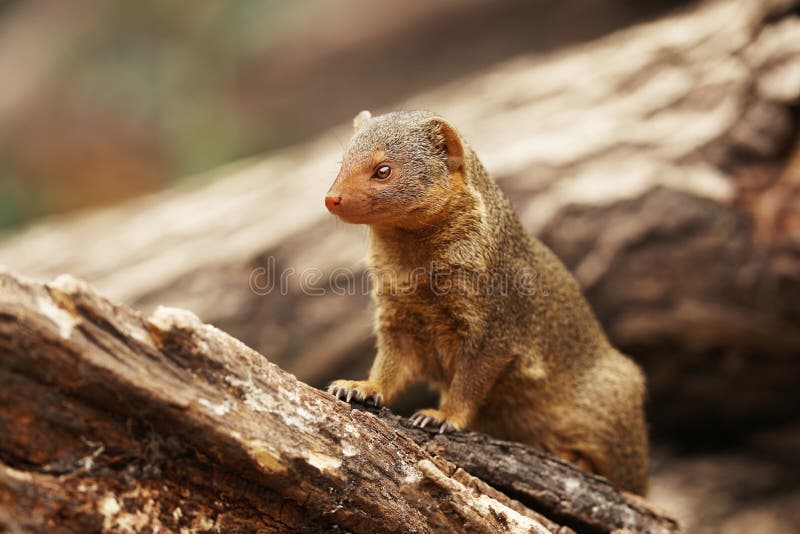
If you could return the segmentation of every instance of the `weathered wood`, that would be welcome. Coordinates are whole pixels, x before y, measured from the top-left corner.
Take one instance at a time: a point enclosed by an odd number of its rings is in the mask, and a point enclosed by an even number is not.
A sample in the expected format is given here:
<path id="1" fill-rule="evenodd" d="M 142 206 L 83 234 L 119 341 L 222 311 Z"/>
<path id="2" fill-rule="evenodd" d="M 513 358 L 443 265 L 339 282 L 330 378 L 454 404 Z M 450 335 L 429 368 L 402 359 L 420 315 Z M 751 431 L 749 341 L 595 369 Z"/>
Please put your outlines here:
<path id="1" fill-rule="evenodd" d="M 793 378 L 800 373 L 800 284 L 796 166 L 787 167 L 797 132 L 796 106 L 800 92 L 800 25 L 795 1 L 720 0 L 551 54 L 522 56 L 413 98 L 405 106 L 436 109 L 457 124 L 513 201 L 525 225 L 552 246 L 576 274 L 614 341 L 646 366 L 650 389 L 649 415 L 656 431 L 682 430 L 680 435 L 701 437 L 710 419 L 731 433 L 742 427 L 740 421 L 785 419 L 795 413 L 800 400 Z M 322 207 L 322 197 L 338 167 L 340 139 L 350 135 L 346 127 L 303 145 L 212 173 L 205 185 L 144 198 L 109 210 L 42 222 L 0 243 L 0 262 L 43 280 L 66 271 L 84 277 L 108 295 L 149 311 L 162 302 L 180 306 L 223 328 L 314 385 L 362 371 L 373 355 L 366 295 L 335 295 L 329 277 L 341 266 L 363 275 L 364 230 L 336 223 Z M 265 295 L 252 289 L 273 257 L 277 271 L 294 269 L 284 293 L 276 289 Z M 324 296 L 309 295 L 308 286 L 327 291 Z"/>
<path id="2" fill-rule="evenodd" d="M 379 410 L 363 407 L 406 435 L 431 453 L 445 458 L 497 489 L 549 517 L 554 518 L 581 531 L 604 531 L 611 525 L 616 529 L 652 532 L 673 532 L 679 530 L 677 522 L 664 511 L 658 510 L 646 501 L 634 495 L 620 492 L 602 477 L 593 476 L 577 470 L 570 464 L 534 450 L 521 444 L 493 439 L 485 435 L 471 432 L 440 434 L 435 430 L 415 428 L 407 419 L 393 414 L 385 408 Z"/>
<path id="3" fill-rule="evenodd" d="M 339 528 L 355 532 L 570 532 L 571 526 L 581 531 L 609 532 L 620 527 L 635 532 L 677 532 L 677 524 L 590 474 L 522 447 L 470 433 L 434 437 L 422 430 L 411 429 L 399 418 L 385 411 L 378 417 L 352 407 L 299 381 L 235 339 L 183 310 L 160 308 L 147 317 L 102 298 L 77 279 L 65 276 L 46 286 L 5 273 L 0 275 L 0 446 L 0 525 L 9 531 L 142 530 L 146 528 L 287 531 L 315 531 Z"/>

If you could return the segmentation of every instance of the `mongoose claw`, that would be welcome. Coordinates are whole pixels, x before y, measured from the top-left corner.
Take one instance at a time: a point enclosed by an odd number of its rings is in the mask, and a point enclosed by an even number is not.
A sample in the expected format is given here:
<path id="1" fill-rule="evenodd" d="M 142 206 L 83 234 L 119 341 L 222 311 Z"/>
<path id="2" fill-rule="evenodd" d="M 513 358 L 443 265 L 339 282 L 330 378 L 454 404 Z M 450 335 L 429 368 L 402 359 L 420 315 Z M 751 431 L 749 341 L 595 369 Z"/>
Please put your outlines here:
<path id="1" fill-rule="evenodd" d="M 439 433 L 450 432 L 460 430 L 461 427 L 457 424 L 447 419 L 445 415 L 441 411 L 432 409 L 428 409 L 424 410 L 421 410 L 415 413 L 409 418 L 412 425 L 422 428 L 425 428 L 429 426 L 433 429 L 438 428 Z"/>
<path id="2" fill-rule="evenodd" d="M 377 393 L 370 395 L 366 396 L 364 400 L 364 404 L 368 405 L 372 405 L 376 407 L 380 407 L 383 403 L 383 399 L 381 394 Z"/>
<path id="3" fill-rule="evenodd" d="M 439 433 L 452 432 L 459 430 L 457 426 L 451 423 L 446 421 L 441 426 L 439 430 Z"/>
<path id="4" fill-rule="evenodd" d="M 362 382 L 338 380 L 327 387 L 327 392 L 338 399 L 349 403 L 356 402 L 377 407 L 381 406 L 383 402 L 383 396 L 366 382 Z"/>
<path id="5" fill-rule="evenodd" d="M 346 391 L 344 388 L 332 385 L 328 387 L 327 392 L 335 397 L 339 399 L 344 400 L 346 395 Z"/>
<path id="6" fill-rule="evenodd" d="M 425 428 L 429 424 L 435 421 L 435 420 L 432 416 L 423 414 L 418 412 L 411 416 L 410 420 L 413 425 L 421 428 Z"/>

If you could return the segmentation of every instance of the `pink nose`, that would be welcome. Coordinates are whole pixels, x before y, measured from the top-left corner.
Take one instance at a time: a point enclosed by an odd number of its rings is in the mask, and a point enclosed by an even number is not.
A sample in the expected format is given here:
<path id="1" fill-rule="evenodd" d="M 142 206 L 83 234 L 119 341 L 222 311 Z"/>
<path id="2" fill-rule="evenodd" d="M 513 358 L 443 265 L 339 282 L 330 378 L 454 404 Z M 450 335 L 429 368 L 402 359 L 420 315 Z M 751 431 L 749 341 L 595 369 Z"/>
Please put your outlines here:
<path id="1" fill-rule="evenodd" d="M 335 196 L 327 195 L 325 198 L 325 203 L 326 207 L 329 211 L 333 211 L 341 205 L 342 200 L 342 196 Z"/>

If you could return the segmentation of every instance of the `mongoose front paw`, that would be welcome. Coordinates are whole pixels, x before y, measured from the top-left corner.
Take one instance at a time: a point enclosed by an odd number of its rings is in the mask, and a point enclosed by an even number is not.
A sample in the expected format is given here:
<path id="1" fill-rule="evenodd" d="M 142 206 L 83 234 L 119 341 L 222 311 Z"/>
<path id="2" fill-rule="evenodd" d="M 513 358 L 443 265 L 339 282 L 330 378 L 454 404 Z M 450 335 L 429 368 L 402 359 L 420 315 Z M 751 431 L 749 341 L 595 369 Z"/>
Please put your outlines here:
<path id="1" fill-rule="evenodd" d="M 413 425 L 423 428 L 429 425 L 432 427 L 439 427 L 439 432 L 441 433 L 461 430 L 465 426 L 454 417 L 448 417 L 441 410 L 431 409 L 424 409 L 416 412 L 411 416 L 410 420 Z"/>
<path id="2" fill-rule="evenodd" d="M 374 384 L 368 381 L 336 380 L 329 385 L 327 391 L 334 396 L 349 403 L 354 401 L 373 406 L 380 407 L 383 402 L 383 397 Z"/>

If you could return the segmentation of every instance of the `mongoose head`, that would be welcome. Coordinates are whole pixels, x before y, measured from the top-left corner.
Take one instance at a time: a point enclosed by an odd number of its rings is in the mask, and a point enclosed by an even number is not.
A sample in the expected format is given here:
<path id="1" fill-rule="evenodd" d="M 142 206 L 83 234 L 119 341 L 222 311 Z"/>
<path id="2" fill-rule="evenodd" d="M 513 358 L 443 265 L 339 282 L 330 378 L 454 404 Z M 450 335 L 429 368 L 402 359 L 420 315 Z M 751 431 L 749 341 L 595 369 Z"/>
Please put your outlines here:
<path id="1" fill-rule="evenodd" d="M 344 153 L 341 168 L 325 199 L 326 208 L 346 222 L 412 229 L 433 225 L 444 215 L 450 202 L 459 191 L 463 191 L 464 145 L 454 126 L 432 113 L 421 111 L 400 111 L 374 117 L 367 111 L 363 111 L 354 118 L 354 133 Z"/>

